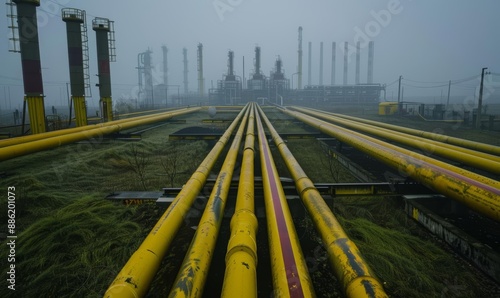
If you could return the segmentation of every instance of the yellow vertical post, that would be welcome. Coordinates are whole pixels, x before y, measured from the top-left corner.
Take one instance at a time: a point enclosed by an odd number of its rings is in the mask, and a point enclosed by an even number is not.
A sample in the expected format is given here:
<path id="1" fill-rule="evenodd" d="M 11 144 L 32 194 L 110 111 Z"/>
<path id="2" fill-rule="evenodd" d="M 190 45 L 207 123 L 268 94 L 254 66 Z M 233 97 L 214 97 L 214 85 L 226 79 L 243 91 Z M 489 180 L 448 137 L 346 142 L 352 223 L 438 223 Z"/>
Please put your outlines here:
<path id="1" fill-rule="evenodd" d="M 30 119 L 30 125 L 32 134 L 37 134 L 42 133 L 46 131 L 45 112 L 43 96 L 26 96 L 25 101 L 27 102 L 29 115 Z"/>
<path id="2" fill-rule="evenodd" d="M 286 199 L 279 177 L 266 137 L 258 112 L 256 114 L 257 132 L 259 141 L 259 145 L 262 173 L 263 185 L 270 253 L 273 278 L 274 295 L 277 297 L 315 297 L 315 295 L 304 258 Z"/>
<path id="3" fill-rule="evenodd" d="M 254 105 L 252 104 L 248 122 L 238 189 L 235 211 L 230 224 L 231 232 L 226 255 L 226 268 L 221 296 L 230 298 L 233 297 L 248 298 L 257 297 L 257 276 L 256 272 L 257 262 L 257 248 L 256 237 L 258 222 L 254 212 L 254 118 Z"/>
<path id="4" fill-rule="evenodd" d="M 73 96 L 73 100 L 74 108 L 75 112 L 76 124 L 77 127 L 86 126 L 87 124 L 87 112 L 86 108 L 85 97 L 83 96 Z"/>

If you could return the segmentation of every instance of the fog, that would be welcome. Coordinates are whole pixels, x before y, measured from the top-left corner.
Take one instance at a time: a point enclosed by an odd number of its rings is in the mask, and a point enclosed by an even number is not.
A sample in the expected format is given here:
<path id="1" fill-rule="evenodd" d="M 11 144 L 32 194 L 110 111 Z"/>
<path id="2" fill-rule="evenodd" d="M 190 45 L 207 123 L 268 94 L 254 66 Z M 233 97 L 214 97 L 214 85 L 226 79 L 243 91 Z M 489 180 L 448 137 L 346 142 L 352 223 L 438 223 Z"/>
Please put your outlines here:
<path id="1" fill-rule="evenodd" d="M 474 1 L 464 0 L 422 1 L 400 0 L 362 0 L 358 1 L 322 0 L 311 1 L 283 0 L 272 1 L 254 0 L 167 1 L 161 0 L 133 1 L 128 0 L 88 1 L 42 0 L 38 10 L 40 47 L 46 106 L 67 104 L 66 87 L 69 77 L 65 23 L 61 19 L 61 7 L 69 7 L 87 10 L 92 98 L 88 99 L 90 105 L 97 105 L 100 94 L 95 86 L 97 69 L 95 37 L 91 24 L 93 17 L 104 17 L 114 21 L 117 59 L 111 66 L 113 100 L 137 97 L 137 54 L 150 48 L 153 52 L 154 76 L 155 83 L 162 83 L 162 44 L 168 47 L 169 85 L 183 85 L 182 47 L 188 48 L 189 70 L 189 89 L 194 93 L 197 89 L 196 45 L 201 42 L 204 47 L 204 74 L 206 90 L 213 85 L 227 72 L 227 52 L 232 49 L 235 54 L 235 70 L 237 75 L 248 78 L 253 69 L 254 49 L 257 44 L 262 48 L 262 70 L 267 76 L 273 68 L 276 57 L 281 56 L 287 79 L 297 71 L 298 27 L 303 26 L 303 85 L 307 84 L 308 56 L 308 42 L 312 42 L 312 84 L 319 84 L 319 44 L 324 41 L 324 84 L 330 84 L 331 62 L 331 42 L 337 42 L 336 63 L 336 84 L 342 84 L 344 42 L 349 42 L 352 50 L 356 41 L 361 41 L 361 82 L 366 82 L 368 47 L 368 41 L 375 41 L 374 82 L 388 85 L 387 90 L 388 100 L 397 90 L 397 79 L 402 74 L 405 98 L 427 96 L 440 99 L 448 93 L 448 80 L 454 80 L 450 93 L 456 98 L 477 94 L 481 69 L 486 66 L 492 74 L 487 77 L 490 96 L 485 101 L 500 103 L 498 96 L 500 65 L 500 40 L 498 36 L 498 17 L 500 2 L 494 0 Z M 22 108 L 23 95 L 20 54 L 9 52 L 9 30 L 5 4 L 0 9 L 1 24 L 0 33 L 0 109 Z M 351 50 L 349 69 L 349 83 L 354 84 L 355 56 Z M 293 86 L 297 88 L 297 75 L 293 76 Z M 466 78 L 471 80 L 459 83 L 454 81 Z M 245 60 L 245 75 L 242 66 L 243 55 Z"/>

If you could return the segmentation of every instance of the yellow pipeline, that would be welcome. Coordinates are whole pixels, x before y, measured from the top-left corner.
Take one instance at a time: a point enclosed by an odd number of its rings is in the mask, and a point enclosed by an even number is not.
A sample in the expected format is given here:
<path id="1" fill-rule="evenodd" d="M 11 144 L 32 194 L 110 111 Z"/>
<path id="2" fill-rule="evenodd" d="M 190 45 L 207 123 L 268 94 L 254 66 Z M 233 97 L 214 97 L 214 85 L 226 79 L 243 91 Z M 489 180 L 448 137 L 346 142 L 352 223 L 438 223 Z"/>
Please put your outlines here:
<path id="1" fill-rule="evenodd" d="M 171 290 L 169 297 L 201 297 L 215 247 L 221 223 L 224 215 L 224 211 L 235 165 L 248 116 L 249 109 L 247 108 L 241 124 L 236 134 L 222 166 L 198 226 L 195 234 L 185 258 Z"/>
<path id="2" fill-rule="evenodd" d="M 86 126 L 87 124 L 87 113 L 85 101 L 85 97 L 81 96 L 73 96 L 73 101 L 74 105 L 76 122 L 76 126 L 79 127 Z"/>
<path id="3" fill-rule="evenodd" d="M 227 249 L 226 258 L 226 268 L 221 296 L 229 298 L 235 297 L 246 298 L 253 298 L 257 297 L 257 278 L 256 274 L 257 260 L 257 250 L 256 235 L 258 226 L 258 222 L 254 212 L 254 118 L 254 105 L 252 105 L 249 117 L 240 176 L 239 181 L 235 212 L 231 220 L 231 234 Z"/>
<path id="4" fill-rule="evenodd" d="M 81 127 L 70 128 L 56 131 L 46 132 L 41 134 L 18 137 L 8 139 L 4 140 L 0 140 L 0 148 L 29 142 L 48 138 L 56 136 L 59 136 L 76 132 L 109 126 L 124 123 L 131 121 L 146 119 L 152 117 L 156 117 L 162 115 L 166 115 L 171 113 L 175 113 L 179 111 L 184 111 L 187 109 L 183 108 L 184 109 L 179 109 L 169 112 L 158 114 L 148 115 L 126 119 L 117 120 L 104 123 L 89 125 Z M 193 109 L 199 110 L 200 108 L 192 108 L 189 110 L 194 111 Z"/>
<path id="5" fill-rule="evenodd" d="M 375 277 L 372 273 L 368 265 L 363 259 L 355 243 L 350 240 L 311 180 L 307 176 L 284 142 L 265 115 L 259 108 L 260 113 L 270 132 L 291 175 L 295 182 L 297 190 L 316 228 L 320 234 L 324 245 L 329 255 L 330 264 L 339 280 L 343 286 L 345 295 L 353 298 L 364 297 L 388 297 L 384 290 L 382 285 Z"/>
<path id="6" fill-rule="evenodd" d="M 108 122 L 113 120 L 112 97 L 104 97 L 102 99 L 101 97 L 102 116 L 104 122 Z"/>
<path id="7" fill-rule="evenodd" d="M 347 127 L 373 135 L 377 136 L 416 148 L 421 149 L 428 153 L 435 154 L 453 160 L 460 162 L 464 164 L 496 174 L 500 174 L 500 157 L 497 157 L 468 149 L 461 148 L 456 146 L 438 142 L 419 137 L 397 132 L 391 131 L 387 129 L 373 126 L 368 124 L 362 124 L 349 120 L 333 116 L 329 116 L 323 113 L 295 107 L 293 109 L 325 120 L 340 124 Z M 490 158 L 484 158 L 476 155 L 486 155 Z"/>
<path id="8" fill-rule="evenodd" d="M 256 112 L 257 132 L 258 136 L 262 173 L 264 195 L 271 262 L 273 277 L 274 297 L 316 297 L 311 283 L 305 260 L 304 259 L 285 196 L 274 162 L 259 115 Z"/>
<path id="9" fill-rule="evenodd" d="M 106 292 L 104 297 L 125 297 L 130 298 L 143 297 L 146 293 L 162 261 L 186 215 L 201 189 L 205 183 L 208 175 L 217 160 L 225 145 L 229 140 L 232 133 L 245 112 L 244 108 L 238 115 L 187 182 L 152 230 L 139 247 L 124 266 Z"/>
<path id="10" fill-rule="evenodd" d="M 331 113 L 334 115 L 340 117 L 378 126 L 393 130 L 402 132 L 442 142 L 483 152 L 498 156 L 500 156 L 500 147 L 492 145 L 476 142 L 459 138 L 448 136 L 440 134 L 423 131 L 384 123 L 355 117 Z"/>
<path id="11" fill-rule="evenodd" d="M 46 132 L 45 113 L 44 101 L 43 96 L 26 96 L 25 101 L 27 102 L 30 121 L 30 126 L 32 134 L 38 134 Z"/>
<path id="12" fill-rule="evenodd" d="M 500 183 L 493 180 L 416 153 L 380 141 L 375 139 L 334 125 L 314 118 L 301 113 L 284 110 L 283 112 L 304 122 L 327 134 L 334 136 L 340 140 L 368 154 L 427 186 L 444 195 L 462 202 L 471 208 L 495 220 L 500 222 Z"/>
<path id="13" fill-rule="evenodd" d="M 98 138 L 104 135 L 135 127 L 135 126 L 144 125 L 168 119 L 172 117 L 188 113 L 195 112 L 201 108 L 192 108 L 156 116 L 140 119 L 128 119 L 117 124 L 115 123 L 100 127 L 75 132 L 38 140 L 26 143 L 23 143 L 6 147 L 0 148 L 0 161 L 2 161 L 40 151 L 56 147 L 78 141 L 94 138 Z"/>
<path id="14" fill-rule="evenodd" d="M 370 140 L 370 141 L 379 145 L 396 151 L 409 156 L 413 158 L 419 159 L 442 168 L 456 173 L 470 179 L 475 180 L 481 183 L 500 189 L 500 182 L 491 179 L 481 175 L 452 165 L 432 158 L 398 146 L 390 144 L 381 140 L 365 135 L 361 133 L 350 130 L 336 125 L 322 121 L 313 117 L 302 114 L 306 117 L 309 117 L 318 121 L 322 123 L 331 125 L 335 130 L 343 131 L 354 136 Z"/>

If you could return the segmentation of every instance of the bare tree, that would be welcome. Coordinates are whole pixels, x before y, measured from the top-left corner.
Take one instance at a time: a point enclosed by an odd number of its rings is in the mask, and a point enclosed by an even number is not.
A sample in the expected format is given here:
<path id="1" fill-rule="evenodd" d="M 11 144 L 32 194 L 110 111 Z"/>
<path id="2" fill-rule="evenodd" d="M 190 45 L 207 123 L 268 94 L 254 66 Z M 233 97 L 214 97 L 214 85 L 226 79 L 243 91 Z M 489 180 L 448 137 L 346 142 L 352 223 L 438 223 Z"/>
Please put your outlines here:
<path id="1" fill-rule="evenodd" d="M 126 162 L 126 169 L 135 173 L 138 177 L 144 190 L 148 189 L 146 188 L 146 169 L 150 162 L 149 158 L 146 152 L 142 151 L 134 145 L 132 145 L 131 149 L 125 160 Z"/>
<path id="2" fill-rule="evenodd" d="M 174 186 L 175 179 L 180 172 L 181 161 L 180 160 L 181 155 L 181 151 L 177 143 L 174 143 L 169 151 L 165 153 L 160 155 L 160 164 L 164 171 L 164 173 L 168 178 L 171 187 L 175 187 Z"/>

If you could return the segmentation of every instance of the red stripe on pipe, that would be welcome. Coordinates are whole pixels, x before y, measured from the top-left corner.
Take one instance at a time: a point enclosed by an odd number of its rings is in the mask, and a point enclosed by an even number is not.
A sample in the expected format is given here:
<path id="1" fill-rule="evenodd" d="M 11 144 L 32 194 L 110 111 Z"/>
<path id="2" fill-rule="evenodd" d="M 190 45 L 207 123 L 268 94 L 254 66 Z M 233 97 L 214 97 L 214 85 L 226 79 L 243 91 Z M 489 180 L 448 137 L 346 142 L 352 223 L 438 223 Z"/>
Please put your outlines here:
<path id="1" fill-rule="evenodd" d="M 262 146 L 265 159 L 266 168 L 269 174 L 272 198 L 278 227 L 278 232 L 280 239 L 283 260 L 284 262 L 290 296 L 291 297 L 304 297 L 301 282 L 299 276 L 289 235 L 288 230 L 284 216 L 283 207 L 279 198 L 279 194 L 275 176 L 271 164 L 266 138 L 259 118 L 258 124 L 259 126 L 259 135 L 261 139 L 266 145 Z"/>

